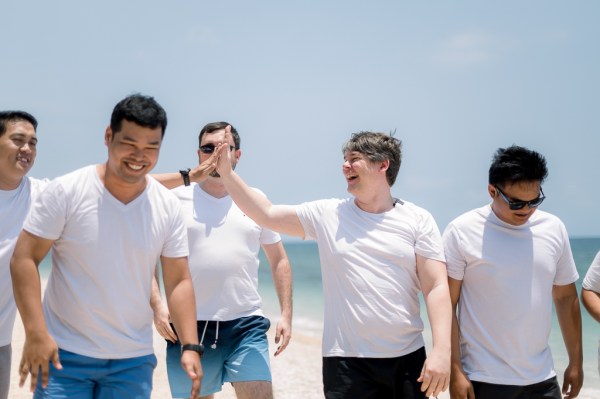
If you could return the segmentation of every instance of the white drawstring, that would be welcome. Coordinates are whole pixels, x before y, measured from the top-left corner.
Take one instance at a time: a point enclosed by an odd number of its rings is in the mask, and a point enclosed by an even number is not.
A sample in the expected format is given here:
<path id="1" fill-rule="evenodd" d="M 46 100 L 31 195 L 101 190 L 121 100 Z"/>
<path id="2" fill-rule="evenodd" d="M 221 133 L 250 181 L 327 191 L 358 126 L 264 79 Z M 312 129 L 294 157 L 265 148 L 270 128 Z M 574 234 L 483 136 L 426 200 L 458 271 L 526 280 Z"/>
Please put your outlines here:
<path id="1" fill-rule="evenodd" d="M 216 321 L 216 334 L 214 343 L 211 346 L 212 349 L 216 349 L 217 348 L 217 344 L 219 331 L 219 321 Z M 207 328 L 209 321 L 207 320 L 204 327 L 200 342 L 200 344 L 203 344 L 204 339 Z"/>

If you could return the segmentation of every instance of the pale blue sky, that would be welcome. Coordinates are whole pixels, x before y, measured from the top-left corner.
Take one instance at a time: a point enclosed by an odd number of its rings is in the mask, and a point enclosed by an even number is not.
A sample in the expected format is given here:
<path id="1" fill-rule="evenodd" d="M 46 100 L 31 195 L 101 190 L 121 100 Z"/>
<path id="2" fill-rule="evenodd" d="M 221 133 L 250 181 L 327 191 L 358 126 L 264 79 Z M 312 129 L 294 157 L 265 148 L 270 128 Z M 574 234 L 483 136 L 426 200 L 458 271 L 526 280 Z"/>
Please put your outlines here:
<path id="1" fill-rule="evenodd" d="M 39 118 L 39 154 L 32 176 L 52 178 L 87 164 L 105 161 L 106 153 L 102 138 L 114 104 L 133 91 L 152 95 L 167 109 L 169 124 L 156 173 L 179 169 L 196 163 L 197 132 L 208 121 L 228 120 L 241 132 L 243 155 L 237 171 L 251 184 L 263 189 L 274 202 L 292 204 L 315 199 L 347 196 L 341 170 L 341 146 L 352 132 L 363 130 L 396 131 L 404 146 L 403 164 L 393 194 L 429 209 L 442 230 L 451 219 L 468 210 L 487 203 L 487 170 L 494 150 L 514 143 L 538 150 L 547 157 L 550 175 L 544 189 L 548 198 L 542 207 L 562 218 L 572 236 L 600 236 L 599 184 L 600 116 L 600 1 L 412 2 L 388 1 L 114 1 L 90 2 L 58 1 L 4 1 L 2 7 L 0 72 L 1 80 L 0 109 L 25 109 Z"/>

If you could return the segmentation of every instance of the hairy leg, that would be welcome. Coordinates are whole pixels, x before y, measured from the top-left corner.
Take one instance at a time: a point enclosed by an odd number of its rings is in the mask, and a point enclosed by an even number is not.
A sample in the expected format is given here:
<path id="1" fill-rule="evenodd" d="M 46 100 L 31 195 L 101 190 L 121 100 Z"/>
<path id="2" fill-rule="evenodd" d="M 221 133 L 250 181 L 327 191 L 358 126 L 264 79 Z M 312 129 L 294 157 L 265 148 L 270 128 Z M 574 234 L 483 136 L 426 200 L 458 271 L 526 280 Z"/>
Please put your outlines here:
<path id="1" fill-rule="evenodd" d="M 273 399 L 272 384 L 268 381 L 249 381 L 245 382 L 236 382 L 232 383 L 236 393 L 237 399 Z"/>

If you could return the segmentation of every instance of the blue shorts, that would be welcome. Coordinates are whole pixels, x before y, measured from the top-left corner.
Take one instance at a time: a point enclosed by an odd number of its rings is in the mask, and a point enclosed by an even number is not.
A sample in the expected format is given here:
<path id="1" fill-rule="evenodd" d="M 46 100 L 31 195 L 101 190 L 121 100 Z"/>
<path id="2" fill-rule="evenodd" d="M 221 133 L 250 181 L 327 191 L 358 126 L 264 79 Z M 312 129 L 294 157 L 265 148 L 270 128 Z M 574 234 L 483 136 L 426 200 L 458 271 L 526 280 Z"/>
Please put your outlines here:
<path id="1" fill-rule="evenodd" d="M 154 354 L 138 357 L 122 359 L 98 359 L 77 354 L 59 349 L 59 355 L 63 370 L 57 370 L 50 362 L 50 375 L 47 389 L 42 389 L 40 377 L 33 399 L 105 399 L 122 398 L 149 399 L 152 391 L 152 375 L 157 362 Z"/>
<path id="2" fill-rule="evenodd" d="M 203 342 L 205 353 L 201 360 L 203 371 L 203 376 L 200 396 L 206 396 L 221 391 L 224 382 L 265 381 L 272 381 L 269 362 L 268 343 L 266 333 L 270 326 L 270 320 L 261 316 L 250 316 L 228 321 L 218 321 L 218 339 L 216 334 L 217 326 L 216 321 L 198 321 L 198 338 L 202 337 L 206 325 Z M 181 359 L 180 342 L 173 343 L 167 340 L 166 359 L 169 383 L 173 398 L 188 398 L 191 390 L 191 381 L 181 366 Z M 212 347 L 216 339 L 216 348 Z"/>

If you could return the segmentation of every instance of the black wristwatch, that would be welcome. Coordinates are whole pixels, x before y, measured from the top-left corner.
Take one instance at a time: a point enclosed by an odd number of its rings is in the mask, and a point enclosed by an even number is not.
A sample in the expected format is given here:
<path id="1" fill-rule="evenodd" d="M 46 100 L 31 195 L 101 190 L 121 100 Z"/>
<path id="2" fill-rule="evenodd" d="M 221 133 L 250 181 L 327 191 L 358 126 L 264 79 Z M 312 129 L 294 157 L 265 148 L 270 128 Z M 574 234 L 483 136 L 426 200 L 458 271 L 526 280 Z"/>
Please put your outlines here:
<path id="1" fill-rule="evenodd" d="M 190 185 L 189 173 L 191 169 L 190 168 L 186 168 L 188 169 L 179 170 L 179 172 L 182 176 L 185 187 Z"/>
<path id="2" fill-rule="evenodd" d="M 193 351 L 199 354 L 200 357 L 202 357 L 204 353 L 204 348 L 203 344 L 184 344 L 186 345 L 182 345 L 181 350 L 182 353 L 187 350 Z"/>

